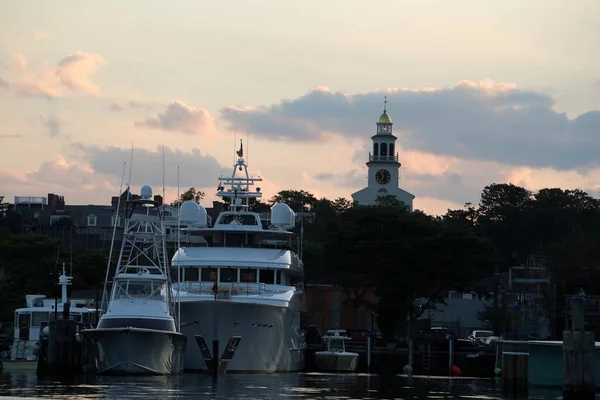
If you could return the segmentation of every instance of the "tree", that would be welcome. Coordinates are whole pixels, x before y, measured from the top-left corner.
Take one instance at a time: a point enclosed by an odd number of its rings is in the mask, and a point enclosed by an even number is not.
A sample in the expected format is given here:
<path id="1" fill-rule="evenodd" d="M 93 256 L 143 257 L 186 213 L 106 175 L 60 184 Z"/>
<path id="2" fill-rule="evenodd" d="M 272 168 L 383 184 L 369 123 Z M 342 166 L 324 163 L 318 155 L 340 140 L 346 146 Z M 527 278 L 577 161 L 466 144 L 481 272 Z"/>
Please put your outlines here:
<path id="1" fill-rule="evenodd" d="M 378 298 L 377 304 L 366 304 L 376 311 L 380 329 L 388 339 L 392 338 L 405 323 L 419 316 L 422 311 L 431 305 L 442 301 L 446 290 L 462 290 L 473 281 L 490 272 L 495 259 L 493 249 L 487 241 L 464 230 L 449 226 L 440 220 L 419 212 L 408 213 L 404 204 L 391 202 L 386 205 L 362 206 L 358 205 L 345 211 L 335 229 L 330 231 L 329 238 L 324 253 L 326 263 L 335 271 L 335 275 L 347 294 L 349 304 L 355 307 L 365 304 L 363 296 L 370 290 L 374 291 Z M 427 299 L 420 307 L 416 301 L 421 298 Z"/>
<path id="2" fill-rule="evenodd" d="M 9 213 L 10 208 L 10 204 L 5 202 L 4 201 L 4 196 L 0 196 L 0 223 L 6 218 L 8 211 Z"/>
<path id="3" fill-rule="evenodd" d="M 466 202 L 463 209 L 457 210 L 448 210 L 447 214 L 442 216 L 442 220 L 448 224 L 457 228 L 462 228 L 472 232 L 476 230 L 478 221 L 479 210 L 472 205 L 472 203 Z"/>
<path id="4" fill-rule="evenodd" d="M 310 211 L 312 207 L 317 200 L 314 195 L 310 193 L 303 190 L 282 190 L 272 197 L 269 202 L 272 206 L 278 203 L 284 203 L 288 205 L 292 210 L 296 212 L 305 211 Z"/>
<path id="5" fill-rule="evenodd" d="M 185 192 L 180 195 L 180 199 L 175 201 L 171 203 L 172 206 L 177 207 L 178 207 L 180 203 L 182 203 L 186 201 L 192 200 L 198 203 L 205 197 L 205 192 L 201 191 L 197 191 L 196 189 L 192 187 Z"/>

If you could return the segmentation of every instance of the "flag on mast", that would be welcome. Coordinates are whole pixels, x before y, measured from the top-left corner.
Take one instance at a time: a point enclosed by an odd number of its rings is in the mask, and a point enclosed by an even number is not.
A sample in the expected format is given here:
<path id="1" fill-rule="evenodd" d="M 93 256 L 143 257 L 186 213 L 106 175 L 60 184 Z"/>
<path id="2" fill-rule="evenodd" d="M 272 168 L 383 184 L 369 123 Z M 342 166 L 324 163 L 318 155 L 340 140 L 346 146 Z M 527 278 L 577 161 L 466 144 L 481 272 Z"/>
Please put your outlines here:
<path id="1" fill-rule="evenodd" d="M 236 152 L 239 157 L 243 157 L 243 146 L 242 139 L 240 139 L 240 150 L 236 151 Z"/>

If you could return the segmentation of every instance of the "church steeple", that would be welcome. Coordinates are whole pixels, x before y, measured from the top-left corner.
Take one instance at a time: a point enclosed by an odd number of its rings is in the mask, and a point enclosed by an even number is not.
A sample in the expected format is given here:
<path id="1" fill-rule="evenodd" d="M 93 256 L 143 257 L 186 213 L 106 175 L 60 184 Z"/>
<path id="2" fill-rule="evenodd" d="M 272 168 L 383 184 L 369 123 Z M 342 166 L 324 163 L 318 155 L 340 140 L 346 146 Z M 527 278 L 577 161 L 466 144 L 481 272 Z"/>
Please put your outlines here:
<path id="1" fill-rule="evenodd" d="M 401 201 L 412 211 L 413 195 L 404 190 L 399 187 L 400 164 L 395 148 L 395 143 L 397 139 L 392 133 L 392 128 L 393 124 L 392 119 L 387 112 L 387 95 L 384 99 L 383 112 L 376 123 L 377 129 L 376 134 L 371 137 L 373 144 L 373 150 L 369 154 L 368 162 L 366 164 L 368 168 L 368 186 L 361 190 L 352 194 L 352 199 L 362 204 L 375 204 L 375 200 L 381 196 L 392 196 Z"/>
<path id="2" fill-rule="evenodd" d="M 393 123 L 391 117 L 387 113 L 387 96 L 385 96 L 383 113 L 381 115 L 377 123 L 377 135 L 392 135 L 392 127 Z"/>

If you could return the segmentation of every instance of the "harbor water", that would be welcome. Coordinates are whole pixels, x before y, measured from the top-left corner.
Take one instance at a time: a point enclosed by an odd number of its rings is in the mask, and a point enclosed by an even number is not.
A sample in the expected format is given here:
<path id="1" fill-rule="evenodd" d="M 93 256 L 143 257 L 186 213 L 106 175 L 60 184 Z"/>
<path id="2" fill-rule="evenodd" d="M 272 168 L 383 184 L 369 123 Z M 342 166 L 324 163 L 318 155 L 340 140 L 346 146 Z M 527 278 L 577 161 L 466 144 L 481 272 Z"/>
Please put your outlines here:
<path id="1" fill-rule="evenodd" d="M 38 379 L 33 371 L 0 372 L 0 399 L 14 398 L 37 399 L 240 399 L 275 399 L 279 398 L 302 399 L 503 399 L 500 381 L 483 379 L 436 377 L 414 377 L 410 379 L 405 376 L 382 376 L 363 374 L 332 374 L 314 373 L 261 375 L 257 374 L 244 375 L 236 374 L 225 375 L 216 380 L 209 376 L 198 374 L 185 374 L 178 376 L 134 377 L 89 376 L 60 381 L 49 379 Z M 559 399 L 563 396 L 560 390 L 531 389 L 529 399 Z"/>

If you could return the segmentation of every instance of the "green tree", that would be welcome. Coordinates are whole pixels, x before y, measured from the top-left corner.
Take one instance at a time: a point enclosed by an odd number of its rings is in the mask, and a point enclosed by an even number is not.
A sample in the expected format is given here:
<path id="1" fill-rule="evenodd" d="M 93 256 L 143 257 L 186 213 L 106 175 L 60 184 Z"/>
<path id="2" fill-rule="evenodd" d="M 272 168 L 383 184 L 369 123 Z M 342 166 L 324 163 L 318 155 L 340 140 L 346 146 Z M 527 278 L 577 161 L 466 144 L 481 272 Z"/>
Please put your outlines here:
<path id="1" fill-rule="evenodd" d="M 416 318 L 428 307 L 442 300 L 447 290 L 462 290 L 475 280 L 489 273 L 496 259 L 492 248 L 488 242 L 464 230 L 447 225 L 440 220 L 419 212 L 408 213 L 402 203 L 388 202 L 371 206 L 356 206 L 344 212 L 336 229 L 332 230 L 325 251 L 326 261 L 336 273 L 336 277 L 346 292 L 349 304 L 356 307 L 365 304 L 362 297 L 370 290 L 374 290 L 378 298 L 377 304 L 367 304 L 377 313 L 379 327 L 388 338 L 392 338 L 407 321 Z M 427 299 L 422 306 L 416 301 L 421 298 Z"/>
<path id="2" fill-rule="evenodd" d="M 284 203 L 288 205 L 292 210 L 296 212 L 305 211 L 310 211 L 312 207 L 317 200 L 314 195 L 310 193 L 303 190 L 282 190 L 272 197 L 269 202 L 272 206 L 277 203 Z"/>
<path id="3" fill-rule="evenodd" d="M 180 203 L 182 203 L 186 201 L 192 200 L 198 203 L 205 197 L 205 192 L 197 190 L 196 189 L 192 187 L 180 195 L 180 199 L 175 201 L 171 203 L 172 206 L 177 207 L 178 207 Z"/>

